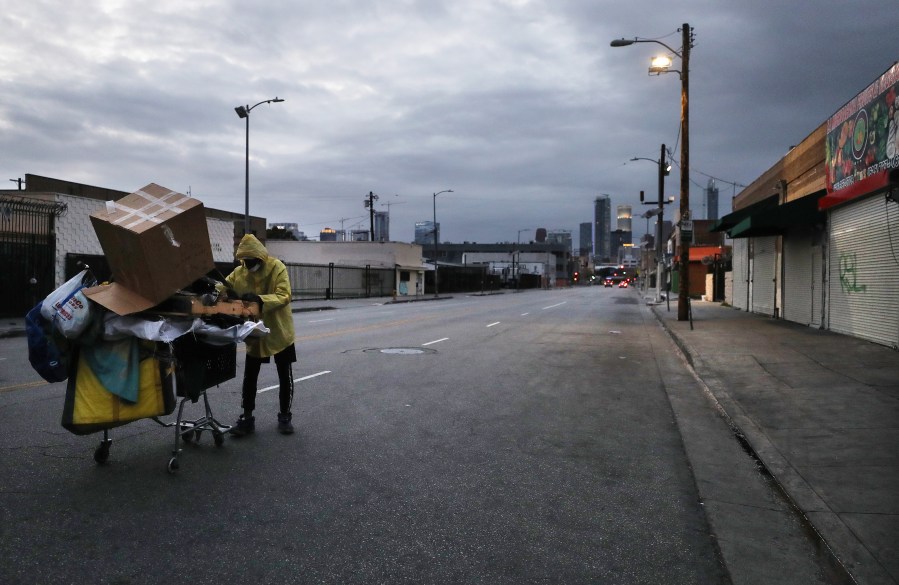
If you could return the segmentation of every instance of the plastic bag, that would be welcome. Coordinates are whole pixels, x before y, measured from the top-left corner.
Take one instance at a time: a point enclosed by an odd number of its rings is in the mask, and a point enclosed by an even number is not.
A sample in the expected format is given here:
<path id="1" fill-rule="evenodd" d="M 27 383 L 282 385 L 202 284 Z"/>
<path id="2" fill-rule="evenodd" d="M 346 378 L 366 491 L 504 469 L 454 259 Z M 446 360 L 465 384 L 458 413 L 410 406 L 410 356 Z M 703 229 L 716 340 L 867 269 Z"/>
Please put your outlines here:
<path id="1" fill-rule="evenodd" d="M 57 382 L 65 380 L 68 376 L 68 356 L 64 348 L 57 344 L 51 322 L 42 315 L 42 303 L 39 303 L 26 314 L 26 331 L 29 361 L 37 373 L 48 382 Z"/>
<path id="2" fill-rule="evenodd" d="M 88 325 L 91 317 L 91 304 L 81 290 L 93 280 L 89 275 L 88 270 L 83 270 L 49 295 L 42 301 L 41 316 L 54 323 L 58 331 L 68 338 L 73 339 L 81 335 Z"/>

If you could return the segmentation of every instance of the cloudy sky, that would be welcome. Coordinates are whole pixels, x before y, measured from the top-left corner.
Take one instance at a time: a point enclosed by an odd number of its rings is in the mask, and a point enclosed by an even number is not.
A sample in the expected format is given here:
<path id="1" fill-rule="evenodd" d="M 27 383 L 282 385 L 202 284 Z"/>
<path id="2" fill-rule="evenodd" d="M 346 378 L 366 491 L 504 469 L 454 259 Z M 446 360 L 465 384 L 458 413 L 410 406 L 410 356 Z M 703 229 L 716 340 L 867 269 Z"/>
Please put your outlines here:
<path id="1" fill-rule="evenodd" d="M 415 221 L 432 219 L 433 192 L 452 189 L 436 198 L 443 240 L 493 242 L 530 238 L 537 227 L 571 230 L 577 244 L 579 223 L 592 220 L 593 199 L 609 193 L 614 204 L 632 204 L 635 216 L 650 208 L 639 204 L 638 191 L 656 194 L 656 167 L 649 161 L 628 162 L 633 157 L 658 158 L 660 144 L 666 143 L 679 161 L 680 80 L 676 74 L 648 76 L 649 59 L 665 49 L 653 42 L 612 49 L 610 41 L 620 37 L 655 39 L 679 50 L 682 22 L 696 29 L 690 67 L 690 119 L 691 199 L 695 217 L 705 217 L 700 196 L 710 177 L 719 178 L 722 214 L 729 211 L 732 197 L 899 59 L 899 8 L 894 0 L 681 0 L 677 2 L 585 0 L 359 0 L 252 1 L 8 0 L 0 14 L 0 169 L 4 182 L 30 173 L 126 191 L 154 182 L 192 195 L 211 207 L 244 213 L 245 124 L 233 109 L 279 96 L 285 102 L 259 105 L 250 115 L 250 211 L 273 222 L 293 222 L 309 236 L 326 227 L 369 227 L 363 199 L 373 190 L 379 210 L 391 212 L 391 239 L 411 242 Z M 676 166 L 666 184 L 666 194 L 678 194 L 679 176 Z M 646 230 L 646 219 L 634 219 L 636 237 Z"/>

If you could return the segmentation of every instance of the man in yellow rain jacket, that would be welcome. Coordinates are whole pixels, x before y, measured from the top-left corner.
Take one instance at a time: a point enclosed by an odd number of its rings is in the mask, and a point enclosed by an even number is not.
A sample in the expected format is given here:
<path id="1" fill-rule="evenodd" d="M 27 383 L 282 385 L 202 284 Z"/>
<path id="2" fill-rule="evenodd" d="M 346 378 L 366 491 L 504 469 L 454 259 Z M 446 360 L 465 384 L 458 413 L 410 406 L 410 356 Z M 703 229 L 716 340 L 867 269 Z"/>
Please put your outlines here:
<path id="1" fill-rule="evenodd" d="M 254 414 L 258 377 L 262 363 L 269 363 L 273 355 L 279 379 L 279 399 L 278 430 L 286 435 L 293 432 L 291 407 L 293 395 L 292 363 L 296 361 L 293 320 L 291 306 L 291 288 L 286 266 L 278 259 L 270 256 L 263 244 L 252 234 L 245 234 L 242 239 L 235 255 L 240 264 L 226 279 L 227 284 L 242 300 L 256 302 L 260 305 L 263 324 L 271 331 L 268 335 L 261 337 L 247 337 L 246 342 L 247 352 L 242 389 L 242 414 L 230 432 L 236 436 L 244 436 L 255 431 L 255 419 Z"/>

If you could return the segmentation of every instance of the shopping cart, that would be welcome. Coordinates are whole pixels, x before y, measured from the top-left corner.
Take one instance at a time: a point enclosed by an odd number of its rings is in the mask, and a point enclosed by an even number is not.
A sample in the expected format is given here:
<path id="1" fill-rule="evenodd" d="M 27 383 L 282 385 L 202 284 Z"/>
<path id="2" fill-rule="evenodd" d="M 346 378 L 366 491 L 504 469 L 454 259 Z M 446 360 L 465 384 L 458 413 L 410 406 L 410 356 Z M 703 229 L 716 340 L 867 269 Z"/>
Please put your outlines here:
<path id="1" fill-rule="evenodd" d="M 236 343 L 217 345 L 205 342 L 191 335 L 186 335 L 175 340 L 172 345 L 174 354 L 176 395 L 180 398 L 175 422 L 165 422 L 156 417 L 152 419 L 163 427 L 175 428 L 174 447 L 167 468 L 170 473 L 174 473 L 180 468 L 181 441 L 188 443 L 200 441 L 203 431 L 210 430 L 215 446 L 220 447 L 224 442 L 224 435 L 231 427 L 220 422 L 214 417 L 208 399 L 207 390 L 235 377 L 236 373 Z M 204 415 L 195 419 L 186 419 L 184 415 L 186 402 L 196 403 L 202 399 Z"/>
<path id="2" fill-rule="evenodd" d="M 162 376 L 164 400 L 170 405 L 165 408 L 165 414 L 171 414 L 175 409 L 172 388 L 174 384 L 174 396 L 179 397 L 175 421 L 163 421 L 157 416 L 148 417 L 164 428 L 174 428 L 174 445 L 167 467 L 169 473 L 174 473 L 180 468 L 181 441 L 189 443 L 199 441 L 204 431 L 210 432 L 217 448 L 224 444 L 224 435 L 231 427 L 220 422 L 214 417 L 209 401 L 207 390 L 235 377 L 236 369 L 236 343 L 217 345 L 205 342 L 189 334 L 168 343 L 157 342 L 154 356 L 158 361 Z M 118 421 L 93 425 L 82 425 L 80 429 L 69 429 L 81 434 L 103 430 L 103 438 L 94 453 L 94 459 L 99 464 L 105 463 L 108 458 L 112 441 L 109 437 L 109 429 L 134 421 Z M 203 404 L 203 416 L 190 420 L 185 417 L 185 407 L 188 402 L 195 404 L 201 400 Z"/>

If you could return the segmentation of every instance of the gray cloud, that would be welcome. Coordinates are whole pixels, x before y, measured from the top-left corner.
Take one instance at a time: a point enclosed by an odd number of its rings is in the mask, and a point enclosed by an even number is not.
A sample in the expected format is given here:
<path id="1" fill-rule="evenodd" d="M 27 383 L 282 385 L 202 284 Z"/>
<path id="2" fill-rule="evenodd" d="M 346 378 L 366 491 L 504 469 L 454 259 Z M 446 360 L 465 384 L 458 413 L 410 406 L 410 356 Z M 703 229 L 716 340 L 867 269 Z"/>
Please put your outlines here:
<path id="1" fill-rule="evenodd" d="M 611 49 L 612 38 L 657 38 L 678 49 L 680 24 L 688 21 L 697 33 L 691 68 L 691 157 L 694 209 L 709 175 L 746 185 L 896 61 L 899 14 L 893 0 L 788 4 L 773 0 L 736 2 L 689 0 L 671 6 L 649 1 L 526 0 L 441 2 L 402 0 L 283 3 L 67 2 L 38 0 L 9 7 L 0 18 L 4 34 L 0 39 L 0 144 L 6 179 L 33 173 L 129 191 L 152 181 L 193 194 L 212 207 L 243 212 L 245 127 L 233 108 L 278 96 L 287 101 L 255 108 L 250 117 L 251 212 L 275 221 L 298 222 L 308 234 L 364 220 L 363 197 L 370 191 L 380 194 L 379 210 L 390 206 L 392 237 L 411 241 L 414 221 L 432 218 L 432 193 L 449 187 L 456 192 L 438 197 L 438 215 L 444 237 L 452 241 L 513 241 L 520 229 L 542 227 L 578 230 L 578 223 L 591 220 L 593 197 L 610 193 L 614 204 L 632 204 L 639 215 L 638 191 L 655 192 L 655 171 L 648 161 L 627 162 L 632 156 L 656 158 L 661 142 L 675 149 L 679 139 L 679 83 L 676 75 L 646 76 L 649 57 L 662 47 L 650 43 Z M 678 191 L 676 170 L 666 184 L 671 195 Z M 644 220 L 634 220 L 638 236 L 645 228 Z M 722 194 L 736 190 L 723 182 Z"/>

